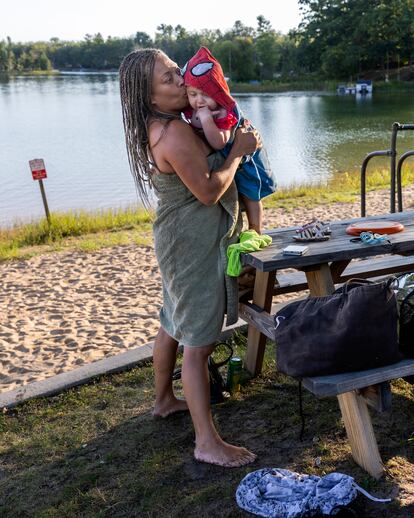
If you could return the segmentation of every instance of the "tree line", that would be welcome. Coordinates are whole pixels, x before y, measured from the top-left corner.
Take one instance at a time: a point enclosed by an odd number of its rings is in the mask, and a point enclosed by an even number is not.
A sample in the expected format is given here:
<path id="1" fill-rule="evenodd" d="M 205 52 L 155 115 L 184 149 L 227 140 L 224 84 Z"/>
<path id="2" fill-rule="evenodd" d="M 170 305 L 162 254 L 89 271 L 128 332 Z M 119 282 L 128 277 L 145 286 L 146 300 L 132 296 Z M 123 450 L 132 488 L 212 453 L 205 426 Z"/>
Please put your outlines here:
<path id="1" fill-rule="evenodd" d="M 14 43 L 8 38 L 0 42 L 0 71 L 11 72 L 58 69 L 63 70 L 79 69 L 108 70 L 117 69 L 124 56 L 136 48 L 158 47 L 164 51 L 181 66 L 203 45 L 207 46 L 220 61 L 226 74 L 234 81 L 242 82 L 311 76 L 321 78 L 345 78 L 360 76 L 369 71 L 412 65 L 414 40 L 414 0 L 299 0 L 302 20 L 298 27 L 285 35 L 273 29 L 270 22 L 261 15 L 257 17 L 257 27 L 250 27 L 237 20 L 228 31 L 212 30 L 188 31 L 181 25 L 174 26 L 160 23 L 154 38 L 140 31 L 128 38 L 109 37 L 104 39 L 100 33 L 93 35 L 87 34 L 82 42 L 64 41 L 54 38 L 47 42 Z"/>

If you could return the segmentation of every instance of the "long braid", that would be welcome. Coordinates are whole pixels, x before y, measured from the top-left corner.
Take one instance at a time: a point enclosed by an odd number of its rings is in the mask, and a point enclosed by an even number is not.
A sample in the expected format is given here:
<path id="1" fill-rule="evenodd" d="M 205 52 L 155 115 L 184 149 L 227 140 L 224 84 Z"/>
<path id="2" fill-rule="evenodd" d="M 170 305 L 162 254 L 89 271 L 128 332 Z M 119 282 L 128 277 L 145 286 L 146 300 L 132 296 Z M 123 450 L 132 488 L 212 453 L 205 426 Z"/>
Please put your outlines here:
<path id="1" fill-rule="evenodd" d="M 149 208 L 148 188 L 152 188 L 151 172 L 154 165 L 151 161 L 148 148 L 149 144 L 148 123 L 151 118 L 165 120 L 167 125 L 169 121 L 179 118 L 175 115 L 161 112 L 154 109 L 151 101 L 152 85 L 152 79 L 155 62 L 158 55 L 163 54 L 161 50 L 155 49 L 143 49 L 132 52 L 125 57 L 120 66 L 119 73 L 121 102 L 127 152 L 130 169 L 133 175 L 138 193 L 145 207 Z"/>

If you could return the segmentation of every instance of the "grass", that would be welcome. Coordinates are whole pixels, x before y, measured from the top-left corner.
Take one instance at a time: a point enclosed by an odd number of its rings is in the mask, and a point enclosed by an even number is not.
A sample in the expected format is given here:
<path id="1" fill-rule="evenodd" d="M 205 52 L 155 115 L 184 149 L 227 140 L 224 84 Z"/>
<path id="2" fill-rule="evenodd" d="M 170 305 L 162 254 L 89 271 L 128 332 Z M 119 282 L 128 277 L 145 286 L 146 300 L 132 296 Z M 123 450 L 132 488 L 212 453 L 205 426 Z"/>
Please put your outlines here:
<path id="1" fill-rule="evenodd" d="M 374 81 L 374 87 L 376 91 L 386 92 L 389 91 L 409 91 L 413 90 L 414 86 L 414 81 L 403 81 L 391 80 L 387 82 L 385 81 Z"/>
<path id="2" fill-rule="evenodd" d="M 337 86 L 341 81 L 306 78 L 303 79 L 291 80 L 284 78 L 279 80 L 265 80 L 259 83 L 242 83 L 234 82 L 229 85 L 233 93 L 250 93 L 254 94 L 261 93 L 272 93 L 298 91 L 328 91 L 332 92 L 336 91 Z"/>
<path id="3" fill-rule="evenodd" d="M 64 249 L 74 249 L 92 251 L 103 247 L 134 243 L 144 245 L 151 243 L 151 227 L 152 215 L 143 209 L 126 208 L 117 210 L 111 209 L 92 212 L 83 211 L 62 213 L 52 213 L 50 227 L 45 219 L 22 225 L 16 223 L 11 229 L 0 229 L 0 260 L 28 258 L 43 252 L 58 251 Z"/>
<path id="4" fill-rule="evenodd" d="M 253 94 L 262 93 L 273 93 L 299 91 L 318 91 L 335 92 L 339 84 L 350 83 L 355 83 L 355 81 L 348 81 L 345 79 L 326 79 L 318 76 L 318 74 L 312 74 L 308 76 L 299 76 L 295 79 L 285 76 L 278 79 L 268 80 L 264 80 L 250 83 L 240 82 L 231 82 L 231 90 L 235 93 L 249 93 Z M 389 73 L 390 79 L 388 82 L 383 79 L 374 79 L 374 91 L 379 91 L 383 92 L 392 91 L 411 91 L 414 87 L 414 81 L 410 79 L 412 76 L 412 71 L 407 75 L 407 70 L 413 68 L 409 67 L 402 67 L 400 70 L 401 80 L 397 80 L 398 74 L 397 69 L 390 69 Z M 62 71 L 53 69 L 51 70 L 32 70 L 5 72 L 0 72 L 0 76 L 51 76 L 60 75 Z M 106 73 L 107 72 L 117 72 L 117 69 L 89 69 L 89 71 Z M 381 72 L 379 76 L 384 77 L 384 72 Z M 372 71 L 368 73 L 368 77 L 372 76 Z M 67 72 L 72 70 L 62 70 Z"/>
<path id="5" fill-rule="evenodd" d="M 234 496 L 238 484 L 249 471 L 270 466 L 321 475 L 335 470 L 350 474 L 364 488 L 381 496 L 394 495 L 399 484 L 413 484 L 413 445 L 407 441 L 412 435 L 413 387 L 401 380 L 393 384 L 394 409 L 389 415 L 373 418 L 384 461 L 390 473 L 382 481 L 375 481 L 352 461 L 348 445 L 335 398 L 318 399 L 304 391 L 306 429 L 303 442 L 299 441 L 300 422 L 296 382 L 275 371 L 274 347 L 268 342 L 262 375 L 243 385 L 241 392 L 222 404 L 214 407 L 214 419 L 219 430 L 227 440 L 247 446 L 258 454 L 259 459 L 254 465 L 230 470 L 198 463 L 193 460 L 193 429 L 188 415 L 173 416 L 163 421 L 153 419 L 150 414 L 153 400 L 153 373 L 151 364 L 119 374 L 102 377 L 87 385 L 49 398 L 33 400 L 0 415 L 0 517 L 8 518 L 31 517 L 41 518 L 60 517 L 166 517 L 243 517 L 248 515 L 237 508 Z M 360 496 L 355 504 L 358 515 L 370 518 L 385 516 L 396 518 L 413 516 L 413 506 L 402 499 L 386 505 L 374 503 Z M 236 353 L 244 357 L 246 337 L 239 333 L 231 339 Z M 176 382 L 179 394 L 181 390 L 180 382 Z"/>
<path id="6" fill-rule="evenodd" d="M 0 78 L 4 77 L 7 78 L 11 77 L 30 76 L 40 76 L 38 77 L 46 76 L 44 77 L 51 76 L 59 76 L 60 72 L 57 70 L 51 69 L 53 70 L 32 70 L 18 71 L 14 71 L 8 72 L 0 71 Z"/>
<path id="7" fill-rule="evenodd" d="M 263 200 L 265 208 L 281 208 L 288 210 L 299 207 L 311 208 L 317 205 L 321 205 L 335 203 L 350 203 L 359 201 L 360 197 L 360 171 L 353 171 L 351 172 L 342 172 L 334 174 L 327 182 L 315 184 L 308 183 L 294 184 L 286 188 L 280 189 L 270 196 Z M 378 168 L 369 172 L 366 177 L 366 192 L 383 189 L 389 189 L 390 183 L 390 175 L 389 170 Z M 414 166 L 406 164 L 402 181 L 402 185 L 405 186 L 414 182 Z"/>
<path id="8" fill-rule="evenodd" d="M 125 209 L 113 209 L 90 212 L 84 211 L 52 214 L 50 227 L 45 219 L 26 224 L 15 224 L 11 229 L 0 229 L 0 261 L 15 259 L 26 259 L 42 253 L 64 250 L 72 250 L 95 251 L 101 248 L 135 243 L 144 246 L 152 243 L 151 227 L 154 214 L 144 210 L 130 207 Z M 264 199 L 264 209 L 282 209 L 288 211 L 298 207 L 309 209 L 315 206 L 334 203 L 351 203 L 359 200 L 360 192 L 360 175 L 358 171 L 336 173 L 329 181 L 317 184 L 303 183 L 281 188 L 272 195 Z M 385 169 L 374 169 L 367 176 L 367 191 L 389 188 L 389 172 Z M 414 182 L 414 166 L 407 164 L 404 169 L 403 186 Z"/>
<path id="9" fill-rule="evenodd" d="M 273 93 L 299 91 L 315 91 L 336 92 L 338 85 L 349 83 L 354 84 L 356 81 L 337 80 L 333 79 L 327 80 L 314 78 L 291 80 L 284 78 L 283 79 L 270 81 L 266 80 L 259 83 L 231 83 L 231 89 L 233 93 L 249 93 L 253 94 L 262 93 Z M 400 80 L 391 80 L 387 82 L 383 80 L 374 80 L 374 92 L 412 91 L 414 87 L 414 81 Z"/>

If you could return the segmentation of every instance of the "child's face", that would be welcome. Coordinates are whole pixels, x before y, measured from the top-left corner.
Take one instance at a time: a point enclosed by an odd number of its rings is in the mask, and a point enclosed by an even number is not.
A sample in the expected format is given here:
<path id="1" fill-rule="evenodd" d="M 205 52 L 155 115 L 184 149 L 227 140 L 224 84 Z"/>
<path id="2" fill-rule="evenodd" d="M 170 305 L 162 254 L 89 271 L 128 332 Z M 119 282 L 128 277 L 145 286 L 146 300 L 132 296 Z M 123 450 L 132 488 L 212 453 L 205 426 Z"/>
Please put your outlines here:
<path id="1" fill-rule="evenodd" d="M 189 102 L 191 106 L 195 111 L 203 107 L 207 107 L 211 110 L 215 110 L 218 108 L 218 104 L 210 97 L 206 94 L 200 90 L 191 86 L 187 86 L 187 93 Z"/>

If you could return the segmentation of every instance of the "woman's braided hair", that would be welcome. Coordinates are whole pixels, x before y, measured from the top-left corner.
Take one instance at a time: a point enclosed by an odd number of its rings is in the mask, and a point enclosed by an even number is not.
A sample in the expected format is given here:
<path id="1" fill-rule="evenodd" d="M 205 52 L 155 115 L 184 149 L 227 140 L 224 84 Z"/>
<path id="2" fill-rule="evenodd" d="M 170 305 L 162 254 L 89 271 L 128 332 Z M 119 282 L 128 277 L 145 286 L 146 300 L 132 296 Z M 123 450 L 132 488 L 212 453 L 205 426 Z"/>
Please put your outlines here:
<path id="1" fill-rule="evenodd" d="M 164 120 L 167 125 L 170 120 L 178 119 L 177 115 L 159 112 L 154 107 L 151 101 L 153 72 L 156 58 L 164 52 L 158 49 L 140 49 L 132 52 L 125 57 L 120 66 L 119 72 L 121 101 L 126 144 L 129 165 L 134 178 L 138 193 L 145 207 L 149 208 L 148 187 L 152 187 L 151 174 L 154 165 L 149 154 L 149 123 L 151 119 Z"/>

